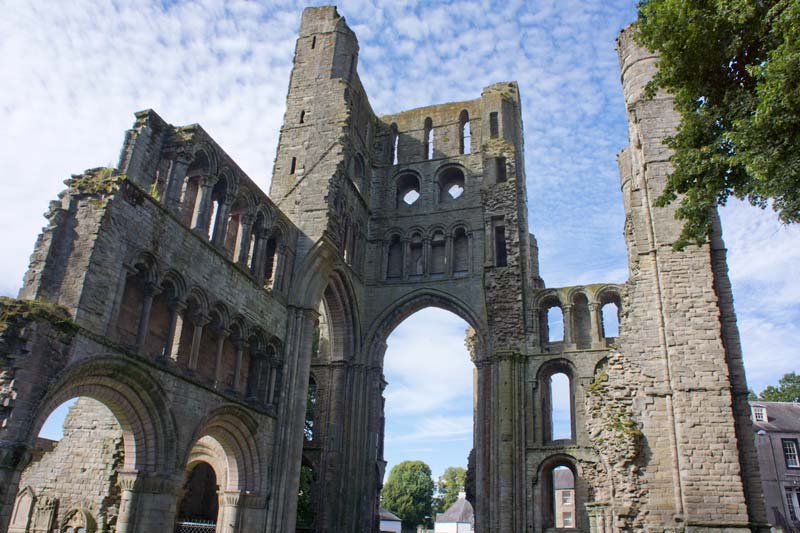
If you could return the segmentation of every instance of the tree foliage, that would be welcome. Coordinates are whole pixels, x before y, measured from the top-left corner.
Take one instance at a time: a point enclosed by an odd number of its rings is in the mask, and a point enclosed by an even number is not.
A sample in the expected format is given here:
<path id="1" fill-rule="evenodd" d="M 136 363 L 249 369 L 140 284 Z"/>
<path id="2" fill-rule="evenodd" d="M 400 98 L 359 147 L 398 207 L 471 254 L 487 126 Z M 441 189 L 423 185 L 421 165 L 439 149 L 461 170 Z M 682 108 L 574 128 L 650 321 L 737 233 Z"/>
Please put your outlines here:
<path id="1" fill-rule="evenodd" d="M 800 222 L 800 3 L 796 0 L 640 0 L 636 25 L 636 41 L 659 54 L 659 71 L 647 90 L 651 94 L 662 88 L 673 94 L 682 119 L 677 131 L 666 143 L 674 150 L 672 175 L 658 204 L 663 206 L 680 198 L 676 216 L 685 223 L 677 247 L 704 242 L 710 230 L 709 209 L 725 204 L 730 195 L 764 208 L 770 204 L 784 223 Z"/>
<path id="2" fill-rule="evenodd" d="M 436 485 L 437 492 L 436 505 L 436 512 L 441 513 L 447 510 L 457 499 L 460 492 L 464 490 L 465 481 L 467 472 L 465 468 L 459 467 L 448 467 L 440 477 Z"/>
<path id="3" fill-rule="evenodd" d="M 800 402 L 800 376 L 793 372 L 784 375 L 779 381 L 778 387 L 771 385 L 765 388 L 759 395 L 759 399 L 763 401 L 784 402 Z"/>
<path id="4" fill-rule="evenodd" d="M 314 470 L 303 464 L 300 471 L 300 478 L 298 494 L 297 511 L 297 522 L 299 526 L 309 526 L 313 524 L 315 516 L 314 509 L 314 504 L 313 489 L 315 480 Z"/>
<path id="5" fill-rule="evenodd" d="M 431 477 L 430 467 L 422 461 L 404 461 L 394 466 L 390 472 L 388 479 L 382 490 L 381 496 L 382 506 L 397 515 L 402 521 L 404 528 L 413 528 L 421 524 L 429 526 L 432 513 L 434 482 Z"/>

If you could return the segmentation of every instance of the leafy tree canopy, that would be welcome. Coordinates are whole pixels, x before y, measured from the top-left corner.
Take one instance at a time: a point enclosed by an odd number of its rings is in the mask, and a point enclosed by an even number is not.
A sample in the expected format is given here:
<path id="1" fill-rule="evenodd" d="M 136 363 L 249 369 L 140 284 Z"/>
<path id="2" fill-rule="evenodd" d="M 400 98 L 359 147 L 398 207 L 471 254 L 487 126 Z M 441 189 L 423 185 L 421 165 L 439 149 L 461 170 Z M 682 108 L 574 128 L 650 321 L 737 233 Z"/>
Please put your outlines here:
<path id="1" fill-rule="evenodd" d="M 730 195 L 762 208 L 770 204 L 784 223 L 797 223 L 800 219 L 800 3 L 796 0 L 641 0 L 638 5 L 636 41 L 659 54 L 659 72 L 648 88 L 650 95 L 663 88 L 673 94 L 682 119 L 677 132 L 667 143 L 675 151 L 672 160 L 674 170 L 658 203 L 663 206 L 681 197 L 676 216 L 685 223 L 677 247 L 704 242 L 710 230 L 709 209 L 725 204 Z"/>
<path id="2" fill-rule="evenodd" d="M 786 402 L 800 402 L 800 376 L 793 372 L 783 375 L 779 382 L 778 386 L 771 385 L 765 388 L 759 395 L 759 399 L 763 401 Z"/>
<path id="3" fill-rule="evenodd" d="M 413 528 L 420 524 L 429 525 L 432 513 L 434 483 L 431 477 L 430 467 L 422 461 L 404 461 L 394 466 L 390 472 L 388 479 L 381 492 L 382 506 L 397 515 L 402 521 L 404 528 Z"/>
<path id="4" fill-rule="evenodd" d="M 460 492 L 464 490 L 464 486 L 466 477 L 466 469 L 461 467 L 448 467 L 440 477 L 436 486 L 438 495 L 436 502 L 436 512 L 441 513 L 448 509 L 457 499 Z"/>

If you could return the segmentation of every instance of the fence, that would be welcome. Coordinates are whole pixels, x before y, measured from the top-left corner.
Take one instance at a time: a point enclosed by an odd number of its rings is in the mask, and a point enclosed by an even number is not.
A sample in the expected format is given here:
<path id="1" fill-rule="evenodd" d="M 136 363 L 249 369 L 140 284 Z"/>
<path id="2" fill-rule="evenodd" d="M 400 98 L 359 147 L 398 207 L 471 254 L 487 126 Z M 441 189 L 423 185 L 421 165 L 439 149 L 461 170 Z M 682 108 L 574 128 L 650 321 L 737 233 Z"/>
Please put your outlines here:
<path id="1" fill-rule="evenodd" d="M 176 524 L 175 533 L 212 533 L 216 531 L 216 523 L 211 521 L 194 520 L 190 521 L 178 521 Z"/>

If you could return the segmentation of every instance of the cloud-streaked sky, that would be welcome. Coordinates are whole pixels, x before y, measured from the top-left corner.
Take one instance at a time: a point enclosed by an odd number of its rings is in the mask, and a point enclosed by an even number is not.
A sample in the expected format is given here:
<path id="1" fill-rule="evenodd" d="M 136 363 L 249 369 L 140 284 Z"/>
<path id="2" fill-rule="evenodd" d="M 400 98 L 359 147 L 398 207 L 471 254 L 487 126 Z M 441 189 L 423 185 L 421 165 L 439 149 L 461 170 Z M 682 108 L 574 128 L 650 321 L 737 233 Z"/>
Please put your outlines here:
<path id="1" fill-rule="evenodd" d="M 223 0 L 184 1 L 110 0 L 7 0 L 0 18 L 0 70 L 5 74 L 0 99 L 0 156 L 4 174 L 0 181 L 0 244 L 0 294 L 15 295 L 49 202 L 63 188 L 62 180 L 86 168 L 116 163 L 125 130 L 133 123 L 133 111 L 151 107 L 175 125 L 199 122 L 260 186 L 268 189 L 301 9 L 307 2 Z M 623 282 L 627 276 L 622 211 L 615 155 L 628 141 L 614 40 L 620 28 L 635 19 L 635 0 L 475 0 L 442 2 L 342 0 L 338 7 L 360 38 L 359 73 L 377 113 L 389 113 L 434 103 L 476 98 L 485 84 L 518 79 L 523 99 L 530 224 L 539 241 L 541 270 L 548 287 L 605 281 Z M 430 462 L 435 475 L 465 457 L 455 440 L 469 448 L 471 425 L 471 368 L 463 344 L 464 323 L 438 310 L 411 317 L 391 339 L 387 358 L 388 398 L 387 455 L 392 461 L 419 458 Z M 723 210 L 724 228 L 750 386 L 759 391 L 796 366 L 800 335 L 800 227 L 782 228 L 772 215 L 735 202 Z"/>

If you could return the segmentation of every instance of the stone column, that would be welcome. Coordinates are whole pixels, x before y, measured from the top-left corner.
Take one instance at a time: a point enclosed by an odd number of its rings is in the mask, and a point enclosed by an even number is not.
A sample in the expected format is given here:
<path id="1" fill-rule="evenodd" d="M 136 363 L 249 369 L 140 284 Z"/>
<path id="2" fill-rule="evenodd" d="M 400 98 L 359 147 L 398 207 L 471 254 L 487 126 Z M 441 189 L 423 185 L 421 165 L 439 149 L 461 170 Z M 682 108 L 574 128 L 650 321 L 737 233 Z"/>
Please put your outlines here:
<path id="1" fill-rule="evenodd" d="M 133 533 L 135 530 L 136 520 L 136 508 L 137 498 L 141 483 L 141 477 L 139 471 L 125 470 L 121 470 L 117 476 L 117 484 L 121 492 L 119 511 L 116 526 L 116 533 Z"/>
<path id="2" fill-rule="evenodd" d="M 423 275 L 425 278 L 429 277 L 432 269 L 431 260 L 431 240 L 426 237 L 423 241 Z"/>
<path id="3" fill-rule="evenodd" d="M 154 283 L 150 282 L 145 284 L 143 291 L 143 303 L 138 326 L 135 344 L 135 351 L 140 352 L 146 341 L 154 296 L 160 292 L 160 291 Z"/>
<path id="4" fill-rule="evenodd" d="M 214 388 L 219 389 L 221 388 L 223 377 L 223 365 L 224 343 L 230 332 L 227 329 L 221 328 L 217 330 L 217 335 L 215 351 L 215 361 L 214 384 Z"/>
<path id="5" fill-rule="evenodd" d="M 255 217 L 252 215 L 241 215 L 239 231 L 237 237 L 237 244 L 234 253 L 234 260 L 239 266 L 246 267 L 248 257 L 251 232 Z"/>
<path id="6" fill-rule="evenodd" d="M 160 355 L 159 353 L 159 358 L 166 360 L 168 358 L 172 358 L 174 352 L 177 355 L 176 332 L 178 335 L 178 340 L 180 336 L 180 329 L 182 329 L 182 324 L 178 324 L 182 314 L 185 309 L 185 305 L 177 300 L 173 300 L 170 304 L 170 320 L 164 346 Z"/>
<path id="7" fill-rule="evenodd" d="M 604 340 L 604 336 L 602 330 L 602 321 L 600 316 L 601 308 L 599 304 L 595 303 L 589 303 L 591 336 L 592 349 L 599 349 L 603 348 Z"/>
<path id="8" fill-rule="evenodd" d="M 572 306 L 571 304 L 566 304 L 562 306 L 563 326 L 563 338 L 564 350 L 574 349 L 575 348 L 573 339 Z"/>
<path id="9" fill-rule="evenodd" d="M 219 500 L 219 508 L 216 533 L 237 533 L 239 530 L 241 491 L 231 491 L 223 490 L 218 492 Z"/>
<path id="10" fill-rule="evenodd" d="M 278 417 L 283 423 L 279 425 L 275 447 L 276 453 L 272 494 L 273 498 L 266 530 L 286 532 L 295 530 L 297 498 L 303 442 L 303 432 L 311 358 L 312 338 L 319 315 L 316 310 L 298 307 L 289 306 L 286 343 L 284 386 L 281 391 L 278 407 Z"/>
<path id="11" fill-rule="evenodd" d="M 208 317 L 200 316 L 191 317 L 194 326 L 192 338 L 192 342 L 188 364 L 188 368 L 191 370 L 196 370 L 199 358 L 199 352 L 202 336 L 203 328 L 209 321 Z"/>
<path id="12" fill-rule="evenodd" d="M 216 182 L 216 178 L 211 176 L 203 176 L 196 200 L 191 222 L 190 228 L 207 238 L 210 219 L 210 207 L 212 198 L 213 188 Z"/>
<path id="13" fill-rule="evenodd" d="M 411 259 L 411 242 L 407 239 L 402 239 L 402 248 L 403 252 L 402 261 L 402 269 L 401 276 L 403 280 L 407 280 L 411 271 L 411 267 L 410 263 Z"/>
<path id="14" fill-rule="evenodd" d="M 244 392 L 242 389 L 242 367 L 244 350 L 247 349 L 247 343 L 240 339 L 234 339 L 234 344 L 236 348 L 236 356 L 234 374 L 234 378 L 233 389 L 238 393 Z"/>
<path id="15" fill-rule="evenodd" d="M 451 278 L 453 275 L 454 254 L 453 245 L 453 240 L 452 235 L 447 234 L 446 238 L 445 251 L 445 273 L 448 278 Z"/>

